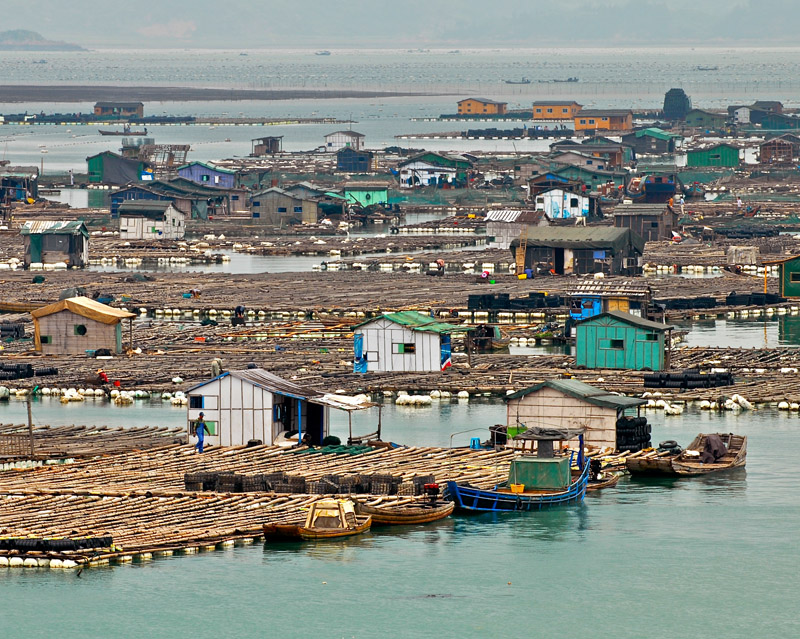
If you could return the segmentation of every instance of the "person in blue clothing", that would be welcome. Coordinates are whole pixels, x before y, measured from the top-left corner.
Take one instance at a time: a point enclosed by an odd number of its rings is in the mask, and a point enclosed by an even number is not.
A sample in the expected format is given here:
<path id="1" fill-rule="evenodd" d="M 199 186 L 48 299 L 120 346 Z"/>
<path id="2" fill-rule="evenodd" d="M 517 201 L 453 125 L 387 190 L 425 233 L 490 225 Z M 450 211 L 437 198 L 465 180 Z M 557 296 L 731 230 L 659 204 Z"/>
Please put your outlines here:
<path id="1" fill-rule="evenodd" d="M 195 433 L 198 438 L 198 442 L 195 446 L 199 453 L 203 453 L 204 445 L 204 438 L 206 433 L 210 433 L 204 419 L 204 413 L 200 412 L 197 420 L 195 423 Z"/>

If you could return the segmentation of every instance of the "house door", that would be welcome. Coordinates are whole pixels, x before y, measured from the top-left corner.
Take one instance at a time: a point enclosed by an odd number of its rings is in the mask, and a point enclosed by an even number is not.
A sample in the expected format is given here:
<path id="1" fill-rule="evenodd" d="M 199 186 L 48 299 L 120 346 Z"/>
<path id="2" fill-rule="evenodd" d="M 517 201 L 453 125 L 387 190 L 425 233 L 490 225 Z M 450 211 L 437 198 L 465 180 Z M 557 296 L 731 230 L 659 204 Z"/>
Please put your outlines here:
<path id="1" fill-rule="evenodd" d="M 321 445 L 324 435 L 325 406 L 308 402 L 307 405 L 307 418 L 303 430 L 311 436 L 311 442 L 315 445 Z"/>
<path id="2" fill-rule="evenodd" d="M 564 275 L 564 248 L 554 248 L 554 264 L 553 266 L 556 274 Z"/>
<path id="3" fill-rule="evenodd" d="M 368 364 L 363 349 L 364 336 L 361 332 L 354 335 L 354 373 L 366 373 L 368 369 Z"/>

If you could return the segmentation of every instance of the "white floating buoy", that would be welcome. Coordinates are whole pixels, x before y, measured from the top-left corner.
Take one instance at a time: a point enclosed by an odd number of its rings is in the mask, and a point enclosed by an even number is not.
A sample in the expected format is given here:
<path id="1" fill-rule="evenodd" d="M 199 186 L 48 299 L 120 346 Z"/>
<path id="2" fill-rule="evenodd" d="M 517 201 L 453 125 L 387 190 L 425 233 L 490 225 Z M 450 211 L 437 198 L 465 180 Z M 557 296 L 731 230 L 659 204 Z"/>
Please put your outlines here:
<path id="1" fill-rule="evenodd" d="M 464 390 L 460 391 L 459 391 L 457 395 L 458 399 L 469 399 L 470 395 L 468 391 Z"/>
<path id="2" fill-rule="evenodd" d="M 786 401 L 782 401 L 778 403 L 778 409 L 788 411 L 790 407 L 789 403 Z"/>

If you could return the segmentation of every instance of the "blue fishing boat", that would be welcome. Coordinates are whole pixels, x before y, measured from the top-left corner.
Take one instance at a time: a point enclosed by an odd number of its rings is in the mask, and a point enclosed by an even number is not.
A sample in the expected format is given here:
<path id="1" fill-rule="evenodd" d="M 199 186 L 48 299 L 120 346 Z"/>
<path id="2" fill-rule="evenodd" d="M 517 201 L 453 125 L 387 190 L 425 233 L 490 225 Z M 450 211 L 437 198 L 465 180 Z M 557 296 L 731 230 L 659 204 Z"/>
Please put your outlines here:
<path id="1" fill-rule="evenodd" d="M 516 437 L 520 439 L 538 441 L 537 455 L 524 455 L 512 460 L 509 471 L 509 479 L 491 489 L 482 489 L 451 481 L 446 483 L 445 498 L 455 502 L 457 510 L 476 512 L 521 511 L 540 510 L 548 507 L 580 502 L 584 500 L 590 473 L 590 463 L 582 456 L 583 438 L 581 434 L 578 455 L 558 456 L 553 455 L 553 442 L 570 439 L 575 435 L 563 430 L 532 428 Z M 580 472 L 573 478 L 571 470 L 573 456 L 577 456 L 577 461 Z"/>

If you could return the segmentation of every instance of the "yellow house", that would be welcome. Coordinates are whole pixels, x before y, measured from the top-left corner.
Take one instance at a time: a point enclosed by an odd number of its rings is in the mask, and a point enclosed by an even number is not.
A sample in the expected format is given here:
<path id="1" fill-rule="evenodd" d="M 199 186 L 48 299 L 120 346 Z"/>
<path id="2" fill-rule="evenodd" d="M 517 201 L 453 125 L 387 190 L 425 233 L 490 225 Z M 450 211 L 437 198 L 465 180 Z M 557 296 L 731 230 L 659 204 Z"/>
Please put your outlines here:
<path id="1" fill-rule="evenodd" d="M 462 100 L 457 103 L 458 107 L 458 114 L 470 115 L 473 114 L 491 114 L 502 115 L 506 113 L 507 109 L 507 103 L 490 100 L 482 98 L 470 98 Z"/>
<path id="2" fill-rule="evenodd" d="M 633 113 L 629 110 L 581 110 L 574 118 L 574 125 L 575 131 L 594 131 L 598 130 L 621 131 L 629 131 L 633 129 Z"/>
<path id="3" fill-rule="evenodd" d="M 573 101 L 558 100 L 554 101 L 537 101 L 533 102 L 532 112 L 534 120 L 558 120 L 573 119 L 579 112 L 583 106 Z"/>

